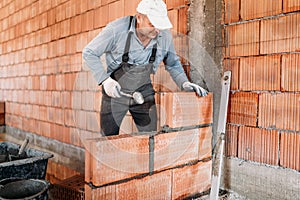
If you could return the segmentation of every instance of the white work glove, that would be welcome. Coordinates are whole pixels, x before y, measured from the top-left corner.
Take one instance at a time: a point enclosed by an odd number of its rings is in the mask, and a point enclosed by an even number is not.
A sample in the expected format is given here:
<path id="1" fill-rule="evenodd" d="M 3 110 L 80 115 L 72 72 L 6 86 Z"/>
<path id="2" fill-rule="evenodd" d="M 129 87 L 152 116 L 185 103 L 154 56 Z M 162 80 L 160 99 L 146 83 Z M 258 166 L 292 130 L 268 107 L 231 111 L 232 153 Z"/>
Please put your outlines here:
<path id="1" fill-rule="evenodd" d="M 109 77 L 110 78 L 108 78 L 104 81 L 102 82 L 103 88 L 107 95 L 113 98 L 120 98 L 121 96 L 120 92 L 121 88 L 121 87 L 118 82 Z"/>
<path id="2" fill-rule="evenodd" d="M 206 96 L 208 93 L 205 89 L 196 84 L 192 83 L 188 81 L 187 81 L 185 82 L 184 82 L 182 86 L 185 91 L 194 91 L 196 92 L 198 96 Z"/>

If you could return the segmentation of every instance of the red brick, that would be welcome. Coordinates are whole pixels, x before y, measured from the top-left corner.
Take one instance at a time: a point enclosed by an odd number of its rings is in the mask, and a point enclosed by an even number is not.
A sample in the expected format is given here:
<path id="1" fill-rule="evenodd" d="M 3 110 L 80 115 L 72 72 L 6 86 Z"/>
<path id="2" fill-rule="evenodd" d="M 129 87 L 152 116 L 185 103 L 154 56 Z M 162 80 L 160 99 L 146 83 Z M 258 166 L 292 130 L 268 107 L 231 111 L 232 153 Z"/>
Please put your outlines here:
<path id="1" fill-rule="evenodd" d="M 56 88 L 56 76 L 54 75 L 49 75 L 51 76 L 47 76 L 47 90 L 55 90 Z"/>
<path id="2" fill-rule="evenodd" d="M 88 86 L 87 82 L 88 84 L 87 77 L 88 79 L 87 73 L 89 72 L 81 72 L 77 73 L 77 76 L 75 81 L 74 88 L 72 89 L 79 90 L 83 91 L 88 90 Z"/>
<path id="3" fill-rule="evenodd" d="M 65 109 L 64 112 L 64 117 L 65 115 L 64 119 L 65 121 L 64 120 L 65 125 L 74 127 L 76 126 L 75 119 L 75 111 L 70 109 Z"/>
<path id="4" fill-rule="evenodd" d="M 175 30 L 173 31 L 178 32 L 178 27 L 179 23 L 178 19 L 179 21 L 178 16 L 179 18 L 178 14 L 178 10 L 177 9 L 173 9 L 173 10 L 168 11 L 168 16 L 173 26 L 172 30 Z"/>
<path id="5" fill-rule="evenodd" d="M 74 88 L 74 86 L 76 78 L 76 74 L 74 73 L 69 73 L 65 74 L 65 82 L 66 90 L 73 90 Z"/>
<path id="6" fill-rule="evenodd" d="M 88 131 L 92 131 L 98 133 L 100 132 L 100 113 L 94 112 L 87 112 L 87 116 L 86 114 L 87 120 L 86 119 L 87 123 L 87 129 Z"/>
<path id="7" fill-rule="evenodd" d="M 98 139 L 90 140 L 88 146 L 86 158 L 90 169 L 86 169 L 86 174 L 90 175 L 85 178 L 86 182 L 92 182 L 94 186 L 99 186 L 121 180 L 135 176 L 139 174 L 148 173 L 149 171 L 149 146 L 148 144 L 149 140 L 149 136 L 139 136 L 121 135 L 116 136 L 112 136 Z"/>
<path id="8" fill-rule="evenodd" d="M 299 92 L 300 90 L 300 81 L 300 70 L 298 69 L 300 65 L 300 56 L 297 54 L 293 54 L 291 55 L 283 55 L 282 58 L 282 65 L 281 72 L 282 70 L 281 77 L 281 90 L 284 91 Z"/>
<path id="9" fill-rule="evenodd" d="M 68 19 L 74 16 L 75 16 L 75 3 L 74 5 L 71 1 L 67 1 L 69 2 L 66 2 L 64 8 L 65 6 L 64 10 L 65 8 L 65 19 Z"/>
<path id="10" fill-rule="evenodd" d="M 165 169 L 174 167 L 180 165 L 186 164 L 193 161 L 197 161 L 199 157 L 199 148 L 200 144 L 199 140 L 200 138 L 198 129 L 197 129 L 161 134 L 154 136 L 154 170 L 157 171 Z"/>
<path id="11" fill-rule="evenodd" d="M 65 90 L 65 74 L 57 74 L 56 77 L 56 90 L 62 91 Z"/>
<path id="12" fill-rule="evenodd" d="M 82 31 L 88 31 L 93 29 L 94 25 L 94 10 L 87 12 L 83 14 L 82 15 Z"/>
<path id="13" fill-rule="evenodd" d="M 298 11 L 300 10 L 300 4 L 299 0 L 283 0 L 283 12 L 287 12 Z"/>
<path id="14" fill-rule="evenodd" d="M 229 123 L 246 125 L 255 126 L 256 126 L 257 115 L 258 113 L 258 94 L 245 92 L 237 92 L 235 93 L 230 95 L 228 109 L 228 117 L 227 119 Z"/>
<path id="15" fill-rule="evenodd" d="M 247 56 L 254 55 L 258 55 L 259 53 L 259 38 L 260 40 L 259 31 L 259 22 L 258 21 L 254 22 L 250 22 L 242 24 L 238 24 L 225 27 L 225 38 L 224 38 L 226 43 L 225 52 L 225 57 Z"/>
<path id="16" fill-rule="evenodd" d="M 257 128 L 245 127 L 240 127 L 239 131 L 238 152 L 238 157 L 245 160 L 249 160 L 261 163 L 264 163 L 274 165 L 278 165 L 279 159 L 279 135 L 278 131 L 274 130 L 269 130 Z"/>
<path id="17" fill-rule="evenodd" d="M 104 6 L 100 6 L 102 7 L 96 9 L 95 11 L 94 22 L 94 27 L 96 28 L 103 27 L 107 24 L 109 19 L 108 18 L 108 5 Z"/>
<path id="18" fill-rule="evenodd" d="M 112 21 L 123 16 L 124 16 L 124 0 L 120 0 L 109 4 L 108 7 L 109 12 L 108 13 L 109 17 L 109 21 Z"/>
<path id="19" fill-rule="evenodd" d="M 184 6 L 184 5 L 188 4 L 188 1 L 186 0 L 167 0 L 165 1 L 166 3 L 168 11 L 170 9 L 172 9 Z"/>
<path id="20" fill-rule="evenodd" d="M 82 110 L 75 110 L 75 122 L 78 128 L 80 128 L 84 130 L 86 130 L 87 122 L 86 123 L 87 119 L 87 112 Z"/>
<path id="21" fill-rule="evenodd" d="M 77 15 L 79 16 L 72 17 L 70 20 L 70 33 L 71 35 L 76 34 L 81 32 L 82 22 L 82 15 Z"/>
<path id="22" fill-rule="evenodd" d="M 300 18 L 300 14 L 293 14 L 291 15 L 283 16 L 276 18 L 261 21 L 260 45 L 260 54 L 267 54 L 283 52 L 288 52 L 299 51 L 300 47 L 300 39 L 299 41 L 300 33 L 300 27 L 298 26 Z"/>
<path id="23" fill-rule="evenodd" d="M 178 29 L 178 33 L 184 34 L 187 35 L 188 33 L 188 18 L 189 10 L 188 12 L 189 7 L 187 6 L 185 6 L 179 9 L 179 18 Z"/>
<path id="24" fill-rule="evenodd" d="M 66 16 L 66 4 L 62 4 L 58 6 L 55 8 L 56 23 L 61 21 L 65 20 Z"/>
<path id="25" fill-rule="evenodd" d="M 87 6 L 88 10 L 94 9 L 100 7 L 101 5 L 101 0 L 88 0 L 87 2 Z"/>
<path id="26" fill-rule="evenodd" d="M 77 36 L 76 45 L 76 52 L 82 52 L 83 48 L 85 47 L 88 42 L 87 39 L 88 33 L 86 32 L 84 33 L 82 33 L 75 36 Z M 76 64 L 80 64 L 82 63 L 78 63 Z"/>
<path id="27" fill-rule="evenodd" d="M 45 106 L 39 106 L 39 112 L 38 110 L 39 114 L 39 120 L 44 121 L 48 120 L 47 119 L 47 107 Z"/>
<path id="28" fill-rule="evenodd" d="M 56 9 L 52 9 L 48 11 L 47 10 L 48 21 L 47 19 L 48 26 L 50 26 L 54 24 L 55 24 Z"/>
<path id="29" fill-rule="evenodd" d="M 94 92 L 90 91 L 85 91 L 87 92 L 83 92 L 82 95 L 82 106 L 81 106 L 83 110 L 93 111 L 94 107 L 94 102 L 95 98 L 94 96 Z"/>
<path id="30" fill-rule="evenodd" d="M 233 90 L 238 90 L 239 88 L 239 77 L 240 59 L 225 59 L 223 62 L 223 71 L 231 71 L 231 78 L 230 89 Z"/>
<path id="31" fill-rule="evenodd" d="M 52 106 L 55 107 L 61 107 L 61 102 L 62 104 L 61 99 L 62 101 L 61 97 L 61 93 L 57 91 L 53 91 L 52 94 Z"/>
<path id="32" fill-rule="evenodd" d="M 124 14 L 125 16 L 130 15 L 134 16 L 137 12 L 136 9 L 140 1 L 141 0 L 126 0 L 124 1 L 125 5 L 124 3 L 125 7 L 125 12 Z"/>
<path id="33" fill-rule="evenodd" d="M 275 128 L 276 126 L 276 107 L 277 109 L 276 102 L 276 95 L 274 94 L 269 93 L 259 94 L 259 103 L 258 122 L 258 126 L 267 128 L 270 127 Z"/>
<path id="34" fill-rule="evenodd" d="M 59 24 L 61 24 L 61 28 L 60 37 L 66 37 L 70 35 L 70 19 L 68 19 L 63 21 Z"/>
<path id="35" fill-rule="evenodd" d="M 211 157 L 211 153 L 212 149 L 211 146 L 212 130 L 210 126 L 205 128 L 195 129 L 184 131 L 176 132 L 161 134 L 154 136 L 154 170 L 157 171 L 189 163 L 190 162 L 200 160 Z"/>
<path id="36" fill-rule="evenodd" d="M 212 160 L 205 162 L 200 162 L 194 165 L 189 165 L 185 167 L 181 168 L 174 169 L 173 171 L 172 192 L 172 199 L 183 199 L 199 193 L 205 192 L 210 189 L 211 182 L 211 178 Z"/>
<path id="37" fill-rule="evenodd" d="M 261 94 L 260 96 L 259 105 L 258 126 L 264 127 L 268 127 L 287 130 L 300 131 L 300 108 L 299 104 L 300 100 L 300 94 L 282 93 L 280 94 Z"/>
<path id="38" fill-rule="evenodd" d="M 46 27 L 47 27 L 47 15 L 48 17 L 47 12 L 44 13 L 42 13 L 39 17 L 39 28 L 42 29 Z"/>
<path id="39" fill-rule="evenodd" d="M 55 108 L 55 115 L 54 113 L 55 119 L 55 123 L 62 125 L 64 124 L 64 110 L 60 108 Z"/>
<path id="40" fill-rule="evenodd" d="M 167 125 L 172 128 L 178 127 L 199 125 L 212 123 L 212 93 L 204 97 L 199 97 L 193 92 L 173 92 L 171 93 L 160 93 L 160 126 Z"/>
<path id="41" fill-rule="evenodd" d="M 280 166 L 281 166 L 297 170 L 298 172 L 300 169 L 300 135 L 296 133 L 286 132 L 282 132 L 280 135 L 281 140 L 280 141 Z"/>
<path id="42" fill-rule="evenodd" d="M 79 0 L 81 1 L 80 4 L 80 13 L 85 13 L 86 12 L 88 8 L 88 3 L 87 5 L 88 1 L 86 0 Z"/>
<path id="43" fill-rule="evenodd" d="M 280 0 L 263 0 L 258 3 L 254 0 L 249 0 L 245 1 L 241 1 L 241 16 L 242 20 L 246 20 L 263 17 L 276 15 L 281 13 L 282 11 L 282 1 Z"/>
<path id="44" fill-rule="evenodd" d="M 240 1 L 238 0 L 225 0 L 224 2 L 225 6 L 224 17 L 224 23 L 227 24 L 234 22 L 238 22 L 239 21 L 240 7 Z"/>
<path id="45" fill-rule="evenodd" d="M 276 90 L 280 90 L 280 68 L 281 70 L 280 61 L 280 55 L 273 56 L 262 56 L 256 57 L 240 58 L 240 74 L 239 83 L 240 89 L 245 91 L 254 90 L 269 90 L 273 91 Z"/>
<path id="46" fill-rule="evenodd" d="M 238 133 L 239 127 L 237 126 L 227 124 L 226 132 L 225 137 L 225 155 L 231 157 L 237 157 L 238 137 Z"/>
<path id="47" fill-rule="evenodd" d="M 45 137 L 50 137 L 50 123 L 41 121 L 39 121 L 40 131 L 39 129 L 39 134 L 40 134 Z"/>

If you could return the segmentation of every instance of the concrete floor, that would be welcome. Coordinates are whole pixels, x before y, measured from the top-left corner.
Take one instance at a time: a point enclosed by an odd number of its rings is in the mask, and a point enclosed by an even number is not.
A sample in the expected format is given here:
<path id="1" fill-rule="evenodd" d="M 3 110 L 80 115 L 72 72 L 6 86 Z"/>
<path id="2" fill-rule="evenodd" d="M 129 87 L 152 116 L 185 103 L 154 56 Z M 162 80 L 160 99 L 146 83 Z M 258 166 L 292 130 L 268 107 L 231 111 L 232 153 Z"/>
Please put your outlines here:
<path id="1" fill-rule="evenodd" d="M 234 192 L 226 192 L 228 191 L 224 192 L 225 194 L 219 196 L 219 200 L 248 200 L 247 198 L 240 195 Z M 210 200 L 209 195 L 205 195 L 203 196 L 202 196 L 198 198 L 194 199 L 197 200 Z"/>

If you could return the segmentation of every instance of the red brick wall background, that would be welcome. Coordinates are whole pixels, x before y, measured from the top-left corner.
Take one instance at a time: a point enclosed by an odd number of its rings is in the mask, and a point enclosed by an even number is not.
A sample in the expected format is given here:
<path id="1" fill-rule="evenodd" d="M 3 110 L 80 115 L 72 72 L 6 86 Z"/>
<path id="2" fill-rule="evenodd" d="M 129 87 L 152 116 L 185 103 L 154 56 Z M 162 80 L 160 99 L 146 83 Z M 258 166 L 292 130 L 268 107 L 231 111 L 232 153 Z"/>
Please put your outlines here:
<path id="1" fill-rule="evenodd" d="M 300 59 L 299 55 L 300 43 L 299 37 L 300 29 L 299 25 L 300 19 L 300 0 L 265 0 L 261 1 L 251 0 L 244 1 L 234 0 L 225 0 L 224 25 L 224 39 L 225 43 L 224 54 L 224 70 L 232 70 L 232 79 L 227 131 L 227 145 L 226 149 L 227 155 L 253 161 L 300 170 L 299 134 L 300 130 L 300 66 Z"/>

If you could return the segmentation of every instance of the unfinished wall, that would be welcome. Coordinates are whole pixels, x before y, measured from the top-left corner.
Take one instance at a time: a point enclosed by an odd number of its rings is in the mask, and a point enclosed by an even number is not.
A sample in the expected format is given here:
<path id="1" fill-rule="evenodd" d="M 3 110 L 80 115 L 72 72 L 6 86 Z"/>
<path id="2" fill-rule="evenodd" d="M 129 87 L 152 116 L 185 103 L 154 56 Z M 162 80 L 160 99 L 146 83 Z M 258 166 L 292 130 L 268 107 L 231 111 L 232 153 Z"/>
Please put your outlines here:
<path id="1" fill-rule="evenodd" d="M 84 148 L 83 139 L 99 132 L 99 115 L 101 100 L 101 89 L 94 80 L 87 68 L 82 65 L 81 52 L 84 46 L 110 21 L 126 15 L 134 15 L 136 6 L 140 0 L 28 0 L 24 1 L 10 0 L 0 1 L 0 50 L 1 54 L 0 73 L 0 101 L 4 101 L 6 106 L 5 111 L 6 133 L 10 141 L 19 142 L 26 136 L 31 138 L 30 145 L 54 153 L 54 158 L 50 160 L 48 170 L 49 178 L 54 181 L 64 179 L 78 173 L 84 173 Z M 189 5 L 186 0 L 166 0 L 170 18 L 174 26 L 172 30 L 174 34 L 175 45 L 187 73 L 189 76 L 188 48 L 186 35 L 188 31 L 187 24 L 188 16 L 187 12 Z M 156 91 L 179 91 L 164 69 L 160 68 L 157 74 L 153 79 Z M 127 115 L 121 128 L 122 132 L 129 133 L 136 130 L 129 115 Z"/>
<path id="2" fill-rule="evenodd" d="M 300 164 L 299 138 L 300 126 L 300 92 L 299 82 L 300 78 L 299 61 L 299 41 L 300 1 L 294 0 L 267 0 L 261 1 L 249 0 L 245 1 L 235 0 L 225 0 L 224 25 L 224 70 L 232 70 L 232 76 L 231 91 L 228 117 L 226 149 L 227 156 L 238 159 L 230 159 L 226 162 L 224 179 L 225 187 L 239 192 L 252 199 L 299 199 L 299 183 L 293 181 L 295 176 L 299 178 Z M 243 162 L 248 162 L 244 166 Z"/>

